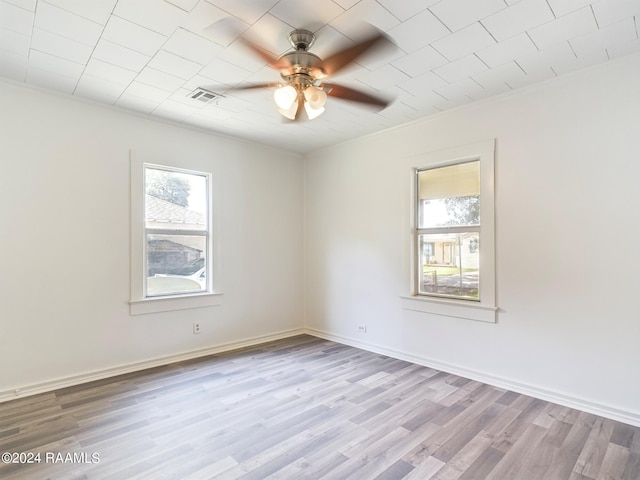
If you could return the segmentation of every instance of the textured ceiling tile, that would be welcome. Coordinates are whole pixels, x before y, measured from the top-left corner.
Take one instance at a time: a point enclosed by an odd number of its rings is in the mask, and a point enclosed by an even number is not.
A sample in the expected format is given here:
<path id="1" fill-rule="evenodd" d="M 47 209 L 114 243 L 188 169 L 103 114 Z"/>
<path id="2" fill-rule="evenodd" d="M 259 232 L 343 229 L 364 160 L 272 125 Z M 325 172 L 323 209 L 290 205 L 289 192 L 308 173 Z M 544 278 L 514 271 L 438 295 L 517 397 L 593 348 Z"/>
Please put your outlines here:
<path id="1" fill-rule="evenodd" d="M 491 70 L 489 70 L 473 75 L 473 79 L 486 89 L 492 89 L 505 83 L 507 84 L 516 83 L 522 80 L 526 75 L 524 71 L 514 62 L 509 62 Z"/>
<path id="2" fill-rule="evenodd" d="M 593 3 L 592 7 L 599 26 L 602 27 L 615 23 L 628 17 L 636 16 L 636 22 L 640 16 L 640 1 L 636 0 L 598 0 Z"/>
<path id="3" fill-rule="evenodd" d="M 6 52 L 16 55 L 27 57 L 30 46 L 31 38 L 27 35 L 21 34 L 17 32 L 3 28 L 0 28 L 0 50 Z"/>
<path id="4" fill-rule="evenodd" d="M 388 33 L 402 50 L 409 53 L 419 49 L 433 42 L 450 34 L 450 30 L 444 25 L 429 11 L 425 10 L 405 22 L 401 25 L 391 29 Z"/>
<path id="5" fill-rule="evenodd" d="M 158 102 L 154 101 L 131 94 L 125 91 L 120 97 L 116 103 L 116 106 L 141 113 L 149 114 L 158 106 Z"/>
<path id="6" fill-rule="evenodd" d="M 538 52 L 537 48 L 527 34 L 520 34 L 476 52 L 476 55 L 491 68 L 501 65 L 524 55 Z"/>
<path id="7" fill-rule="evenodd" d="M 206 0 L 210 3 L 249 24 L 253 24 L 273 7 L 279 0 L 252 0 L 249 2 L 241 2 L 237 0 Z"/>
<path id="8" fill-rule="evenodd" d="M 598 50 L 608 49 L 617 45 L 627 43 L 637 39 L 636 25 L 632 17 L 622 21 L 574 38 L 569 42 L 578 57 L 590 54 Z"/>
<path id="9" fill-rule="evenodd" d="M 34 17 L 33 12 L 18 7 L 4 2 L 0 2 L 0 27 L 25 35 L 31 35 Z"/>
<path id="10" fill-rule="evenodd" d="M 452 83 L 480 72 L 487 70 L 487 66 L 474 55 L 470 55 L 461 59 L 438 68 L 434 70 L 434 73 L 446 80 L 447 82 Z"/>
<path id="11" fill-rule="evenodd" d="M 113 15 L 109 20 L 104 30 L 102 38 L 152 57 L 158 51 L 166 41 L 168 37 L 119 17 Z"/>
<path id="12" fill-rule="evenodd" d="M 553 65 L 552 67 L 557 74 L 560 75 L 572 72 L 595 65 L 596 64 L 608 61 L 608 58 L 604 49 L 585 56 L 581 56 L 570 62 L 563 62 Z"/>
<path id="13" fill-rule="evenodd" d="M 0 76 L 21 82 L 25 81 L 26 73 L 27 75 L 28 60 L 28 56 L 16 55 L 5 50 L 0 50 Z"/>
<path id="14" fill-rule="evenodd" d="M 44 88 L 69 94 L 72 94 L 77 84 L 77 79 L 66 75 L 62 75 L 48 70 L 43 70 L 37 67 L 30 65 L 27 73 L 26 80 L 29 84 L 35 85 Z"/>
<path id="15" fill-rule="evenodd" d="M 101 78 L 111 82 L 127 86 L 136 76 L 136 72 L 130 70 L 122 67 L 118 66 L 93 58 L 91 58 L 84 71 L 85 75 L 86 74 Z"/>
<path id="16" fill-rule="evenodd" d="M 442 0 L 431 7 L 430 10 L 449 28 L 455 32 L 507 7 L 503 0 Z"/>
<path id="17" fill-rule="evenodd" d="M 408 92 L 418 97 L 433 89 L 448 84 L 445 80 L 432 72 L 427 72 L 427 73 L 401 83 L 399 87 Z"/>
<path id="18" fill-rule="evenodd" d="M 204 38 L 184 29 L 178 28 L 163 46 L 163 49 L 187 59 L 203 65 L 208 63 L 223 51 L 222 47 Z"/>
<path id="19" fill-rule="evenodd" d="M 421 12 L 427 8 L 437 3 L 440 0 L 406 0 L 402 1 L 394 0 L 379 0 L 377 1 L 395 16 L 402 21 L 406 21 L 411 17 Z"/>
<path id="20" fill-rule="evenodd" d="M 78 83 L 75 89 L 74 94 L 100 102 L 110 104 L 115 104 L 127 86 L 118 84 L 96 77 L 89 75 L 83 74 Z"/>
<path id="21" fill-rule="evenodd" d="M 538 70 L 531 74 L 527 74 L 520 78 L 513 78 L 507 82 L 510 87 L 514 89 L 520 88 L 548 80 L 557 76 L 555 73 L 550 67 L 545 67 Z"/>
<path id="22" fill-rule="evenodd" d="M 453 61 L 492 45 L 497 44 L 492 36 L 487 32 L 483 26 L 477 22 L 442 39 L 432 43 L 432 47 L 448 59 Z"/>
<path id="23" fill-rule="evenodd" d="M 550 21 L 555 18 L 553 14 L 545 0 L 523 0 L 482 20 L 482 23 L 494 37 L 497 41 L 501 41 L 535 27 Z"/>
<path id="24" fill-rule="evenodd" d="M 127 94 L 142 98 L 147 100 L 156 102 L 158 104 L 165 100 L 169 97 L 170 93 L 165 90 L 133 81 L 126 89 L 125 94 Z"/>
<path id="25" fill-rule="evenodd" d="M 168 36 L 187 18 L 187 13 L 183 10 L 163 0 L 119 0 L 114 10 L 114 14 L 131 22 L 137 24 L 161 34 Z"/>
<path id="26" fill-rule="evenodd" d="M 525 55 L 516 59 L 517 62 L 527 74 L 532 75 L 536 72 L 565 62 L 572 63 L 576 58 L 574 53 L 568 42 L 564 42 L 547 49 L 531 54 Z"/>
<path id="27" fill-rule="evenodd" d="M 33 34 L 31 44 L 31 48 L 43 52 L 75 62 L 83 65 L 87 63 L 93 51 L 92 47 L 69 39 L 53 33 L 35 27 Z"/>
<path id="28" fill-rule="evenodd" d="M 153 113 L 162 117 L 180 122 L 184 120 L 189 116 L 193 114 L 199 110 L 199 108 L 187 105 L 182 103 L 167 99 L 156 108 Z"/>
<path id="29" fill-rule="evenodd" d="M 175 91 L 185 83 L 184 79 L 160 71 L 146 66 L 136 77 L 135 81 L 171 92 Z"/>
<path id="30" fill-rule="evenodd" d="M 190 12 L 195 6 L 198 2 L 200 0 L 164 0 L 170 3 L 187 12 Z"/>
<path id="31" fill-rule="evenodd" d="M 149 61 L 151 57 L 106 40 L 100 40 L 96 46 L 94 51 L 92 57 L 105 62 L 122 67 L 135 72 L 140 72 Z"/>
<path id="32" fill-rule="evenodd" d="M 638 52 L 640 51 L 640 40 L 638 39 L 629 42 L 613 45 L 607 48 L 607 51 L 611 59 L 617 58 Z"/>
<path id="33" fill-rule="evenodd" d="M 91 0 L 87 1 L 69 0 L 47 0 L 47 3 L 54 4 L 62 9 L 80 16 L 102 25 L 105 25 L 112 12 L 117 0 Z"/>
<path id="34" fill-rule="evenodd" d="M 196 63 L 161 49 L 151 60 L 148 64 L 148 66 L 179 77 L 185 79 L 190 78 L 201 70 L 202 65 Z"/>
<path id="35" fill-rule="evenodd" d="M 384 90 L 394 85 L 410 79 L 410 77 L 396 68 L 390 65 L 385 65 L 385 66 L 373 71 L 369 72 L 360 79 L 363 83 L 372 87 L 378 90 Z"/>
<path id="36" fill-rule="evenodd" d="M 404 56 L 392 62 L 395 67 L 412 77 L 416 77 L 448 62 L 448 60 L 439 53 L 431 46 L 426 46 L 410 54 Z"/>
<path id="37" fill-rule="evenodd" d="M 32 49 L 29 58 L 29 67 L 33 67 L 45 71 L 60 75 L 69 77 L 77 81 L 84 70 L 84 65 L 68 60 Z"/>
<path id="38" fill-rule="evenodd" d="M 587 6 L 593 2 L 593 0 L 548 0 L 551 7 L 556 17 L 559 17 L 567 14 L 573 11 Z"/>
<path id="39" fill-rule="evenodd" d="M 590 7 L 583 8 L 533 29 L 528 32 L 530 36 L 539 49 L 545 49 L 577 36 L 592 32 L 598 28 L 592 11 Z"/>
<path id="40" fill-rule="evenodd" d="M 303 28 L 315 31 L 323 25 L 330 22 L 344 12 L 344 9 L 331 0 L 281 0 L 268 12 L 272 15 L 295 28 Z"/>
<path id="41" fill-rule="evenodd" d="M 103 30 L 103 26 L 97 23 L 64 10 L 44 2 L 39 2 L 37 12 L 35 18 L 34 26 L 42 29 L 90 46 L 94 46 L 97 42 Z"/>
<path id="42" fill-rule="evenodd" d="M 434 91 L 449 101 L 469 100 L 469 96 L 471 98 L 482 96 L 483 87 L 470 78 L 465 78 L 463 80 L 437 88 Z"/>
<path id="43" fill-rule="evenodd" d="M 203 0 L 201 0 L 190 12 L 187 16 L 180 19 L 179 26 L 180 26 L 198 35 L 208 37 L 212 27 L 219 22 L 228 18 L 228 13 L 213 5 Z M 214 38 L 210 38 L 211 40 L 215 40 Z"/>
<path id="44" fill-rule="evenodd" d="M 368 24 L 382 31 L 386 32 L 400 23 L 400 20 L 392 14 L 375 0 L 362 0 L 355 5 L 330 22 L 331 26 L 335 28 L 348 37 L 352 38 L 354 32 L 359 33 L 363 24 Z"/>
<path id="45" fill-rule="evenodd" d="M 12 4 L 21 8 L 27 10 L 31 12 L 35 12 L 35 11 L 37 0 L 4 0 L 7 4 Z"/>
<path id="46" fill-rule="evenodd" d="M 233 65 L 223 60 L 215 59 L 199 72 L 200 75 L 221 83 L 229 85 L 235 85 L 241 83 L 250 75 L 249 71 Z"/>

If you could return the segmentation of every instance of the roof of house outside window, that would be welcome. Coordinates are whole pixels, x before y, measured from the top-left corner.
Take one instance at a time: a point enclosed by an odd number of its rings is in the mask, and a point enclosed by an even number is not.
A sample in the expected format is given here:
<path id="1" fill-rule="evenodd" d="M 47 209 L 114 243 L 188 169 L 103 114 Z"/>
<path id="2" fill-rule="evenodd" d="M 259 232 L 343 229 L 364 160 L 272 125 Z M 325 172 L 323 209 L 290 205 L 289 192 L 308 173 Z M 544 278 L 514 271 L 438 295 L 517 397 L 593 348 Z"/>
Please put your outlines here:
<path id="1" fill-rule="evenodd" d="M 206 225 L 206 220 L 205 215 L 187 208 L 147 194 L 145 204 L 145 213 L 147 225 L 154 224 L 156 227 L 162 224 L 169 224 L 174 227 L 178 224 L 186 228 L 193 227 L 200 229 Z"/>

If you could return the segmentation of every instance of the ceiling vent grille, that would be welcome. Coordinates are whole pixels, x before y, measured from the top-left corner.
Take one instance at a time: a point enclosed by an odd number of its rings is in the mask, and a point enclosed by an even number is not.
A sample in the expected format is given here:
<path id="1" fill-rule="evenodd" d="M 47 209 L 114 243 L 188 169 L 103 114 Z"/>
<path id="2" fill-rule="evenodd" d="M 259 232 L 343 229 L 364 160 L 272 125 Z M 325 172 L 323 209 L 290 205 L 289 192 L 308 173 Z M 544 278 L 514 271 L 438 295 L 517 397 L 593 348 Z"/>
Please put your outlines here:
<path id="1" fill-rule="evenodd" d="M 192 99 L 204 103 L 208 103 L 216 99 L 223 98 L 223 95 L 201 88 L 198 88 L 192 92 L 188 96 Z"/>

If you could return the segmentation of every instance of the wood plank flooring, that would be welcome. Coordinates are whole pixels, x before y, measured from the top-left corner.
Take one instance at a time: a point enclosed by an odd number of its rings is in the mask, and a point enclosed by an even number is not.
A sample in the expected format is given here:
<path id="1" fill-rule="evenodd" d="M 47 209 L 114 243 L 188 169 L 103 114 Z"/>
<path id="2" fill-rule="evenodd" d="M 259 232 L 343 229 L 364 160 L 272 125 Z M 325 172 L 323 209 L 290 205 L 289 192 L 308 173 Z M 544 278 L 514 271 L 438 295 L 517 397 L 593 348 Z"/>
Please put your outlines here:
<path id="1" fill-rule="evenodd" d="M 300 336 L 247 349 L 140 372 L 0 404 L 0 452 L 14 454 L 10 460 L 36 463 L 0 463 L 0 479 L 77 479 L 119 480 L 142 479 L 200 480 L 327 479 L 383 480 L 640 480 L 640 428 L 634 427 L 417 365 L 308 336 Z"/>

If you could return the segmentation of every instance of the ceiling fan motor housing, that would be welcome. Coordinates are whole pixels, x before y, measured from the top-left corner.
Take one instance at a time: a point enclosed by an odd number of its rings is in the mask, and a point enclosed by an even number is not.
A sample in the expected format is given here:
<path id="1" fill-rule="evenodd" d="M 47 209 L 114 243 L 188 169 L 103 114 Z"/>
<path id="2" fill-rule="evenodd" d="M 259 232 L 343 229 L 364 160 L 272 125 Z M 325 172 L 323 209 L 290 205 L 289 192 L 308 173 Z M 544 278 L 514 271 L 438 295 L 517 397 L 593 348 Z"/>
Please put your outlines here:
<path id="1" fill-rule="evenodd" d="M 308 30 L 302 29 L 297 29 L 292 31 L 289 35 L 289 40 L 294 49 L 307 51 L 311 47 L 315 41 L 315 34 Z"/>
<path id="2" fill-rule="evenodd" d="M 324 78 L 328 75 L 320 67 L 322 60 L 316 55 L 308 51 L 315 40 L 315 35 L 307 30 L 300 29 L 290 32 L 289 39 L 291 44 L 295 50 L 284 54 L 281 58 L 287 66 L 280 69 L 280 73 L 283 79 L 293 84 L 301 84 L 305 86 L 313 84 L 316 80 Z"/>

